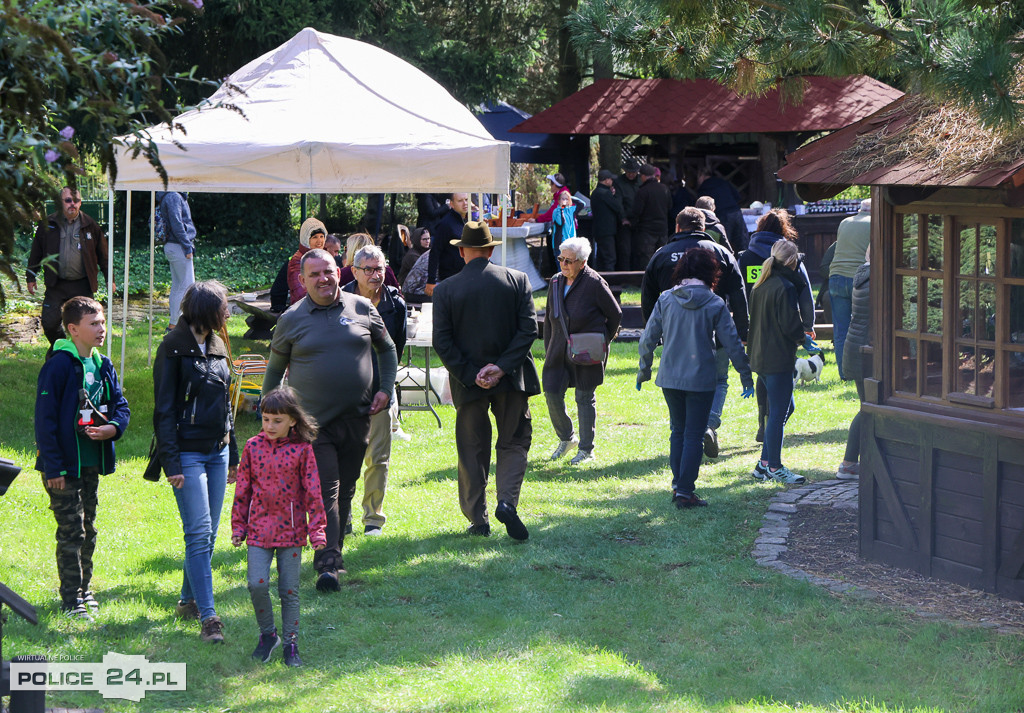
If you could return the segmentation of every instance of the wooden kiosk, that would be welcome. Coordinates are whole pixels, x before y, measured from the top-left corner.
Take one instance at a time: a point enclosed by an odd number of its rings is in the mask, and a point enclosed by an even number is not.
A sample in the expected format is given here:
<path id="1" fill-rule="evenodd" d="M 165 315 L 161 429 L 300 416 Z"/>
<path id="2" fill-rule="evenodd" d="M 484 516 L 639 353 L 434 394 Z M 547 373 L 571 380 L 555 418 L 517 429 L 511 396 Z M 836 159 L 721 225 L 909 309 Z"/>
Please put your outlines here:
<path id="1" fill-rule="evenodd" d="M 795 151 L 779 174 L 809 200 L 829 197 L 848 185 L 871 185 L 873 198 L 871 250 L 872 349 L 873 378 L 866 381 L 860 474 L 860 553 L 864 558 L 913 569 L 926 575 L 1024 600 L 1024 145 L 1024 132 L 973 164 L 949 155 L 950 135 L 934 127 L 948 113 L 946 127 L 962 123 L 964 132 L 984 130 L 957 120 L 956 110 L 907 96 L 857 123 Z"/>

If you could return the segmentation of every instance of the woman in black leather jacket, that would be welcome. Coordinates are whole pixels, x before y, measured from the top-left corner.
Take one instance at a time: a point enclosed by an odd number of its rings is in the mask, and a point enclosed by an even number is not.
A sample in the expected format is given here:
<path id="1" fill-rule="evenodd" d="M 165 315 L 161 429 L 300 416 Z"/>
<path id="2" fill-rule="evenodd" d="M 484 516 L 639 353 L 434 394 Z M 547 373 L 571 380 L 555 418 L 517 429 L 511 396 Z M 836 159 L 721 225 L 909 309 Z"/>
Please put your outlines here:
<path id="1" fill-rule="evenodd" d="M 229 471 L 232 478 L 239 462 L 232 419 L 229 391 L 231 368 L 225 344 L 217 334 L 225 325 L 229 314 L 225 287 L 215 280 L 191 284 L 183 297 L 181 318 L 174 329 L 167 334 L 157 351 L 153 372 L 155 398 L 154 427 L 161 464 L 174 491 L 183 527 L 185 546 L 184 576 L 180 600 L 176 608 L 180 617 L 201 620 L 201 637 L 203 641 L 223 642 L 222 624 L 214 609 L 211 562 Z"/>

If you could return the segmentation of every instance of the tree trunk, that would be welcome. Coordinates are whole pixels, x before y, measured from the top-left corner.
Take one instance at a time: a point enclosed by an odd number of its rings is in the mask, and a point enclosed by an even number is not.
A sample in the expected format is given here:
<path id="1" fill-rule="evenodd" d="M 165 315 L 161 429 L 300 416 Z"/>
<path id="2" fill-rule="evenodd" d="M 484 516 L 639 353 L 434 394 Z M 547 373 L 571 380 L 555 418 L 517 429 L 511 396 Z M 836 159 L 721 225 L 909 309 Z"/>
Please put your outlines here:
<path id="1" fill-rule="evenodd" d="M 599 168 L 607 169 L 617 174 L 621 172 L 621 150 L 622 136 L 599 135 L 598 139 L 599 143 L 598 154 Z M 602 79 L 614 79 L 614 68 L 610 45 L 605 42 L 593 48 L 593 71 L 595 81 Z"/>
<path id="2" fill-rule="evenodd" d="M 582 75 L 579 57 L 571 43 L 569 30 L 562 25 L 558 30 L 558 52 L 559 56 L 558 99 L 562 100 L 579 90 L 582 79 Z M 566 177 L 575 174 L 573 156 L 562 154 L 559 169 Z M 563 18 L 578 8 L 578 0 L 559 0 L 559 18 Z"/>

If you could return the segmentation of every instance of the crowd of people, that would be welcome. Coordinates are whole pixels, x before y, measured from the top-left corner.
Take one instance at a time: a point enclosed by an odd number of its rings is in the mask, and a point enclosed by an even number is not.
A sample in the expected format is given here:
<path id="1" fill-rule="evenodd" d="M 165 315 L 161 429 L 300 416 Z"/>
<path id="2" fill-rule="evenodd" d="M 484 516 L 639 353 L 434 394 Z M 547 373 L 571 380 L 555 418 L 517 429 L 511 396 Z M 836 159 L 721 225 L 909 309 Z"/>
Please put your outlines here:
<path id="1" fill-rule="evenodd" d="M 720 227 L 713 201 L 683 208 L 671 219 L 676 232 L 659 239 L 672 196 L 654 190 L 652 166 L 627 164 L 625 171 L 642 177 L 628 209 L 618 210 L 615 176 L 602 170 L 598 186 L 615 217 L 594 242 L 566 229 L 553 249 L 559 270 L 550 280 L 543 333 L 544 363 L 539 377 L 531 352 L 539 328 L 528 276 L 489 261 L 498 242 L 485 222 L 469 220 L 469 194 L 457 193 L 425 211 L 433 221 L 408 233 L 408 251 L 396 276 L 379 246 L 365 232 L 349 235 L 344 253 L 321 221 L 309 217 L 299 229 L 299 247 L 286 266 L 291 306 L 281 314 L 273 334 L 261 401 L 262 431 L 238 449 L 230 404 L 231 363 L 222 334 L 229 316 L 227 291 L 218 281 L 191 281 L 172 310 L 172 323 L 154 359 L 154 456 L 173 490 L 185 542 L 178 616 L 198 622 L 202 641 L 224 641 L 223 625 L 216 611 L 211 561 L 228 484 L 235 485 L 231 519 L 232 545 L 248 547 L 248 584 L 260 633 L 253 657 L 264 662 L 283 644 L 285 663 L 298 667 L 298 587 L 302 548 L 311 543 L 318 592 L 340 591 L 345 536 L 352 533 L 352 499 L 363 474 L 362 522 L 365 535 L 381 535 L 392 441 L 397 431 L 396 373 L 407 338 L 407 302 L 433 301 L 433 347 L 448 372 L 454 406 L 459 504 L 472 537 L 492 534 L 486 492 L 493 452 L 497 500 L 492 515 L 515 541 L 530 539 L 518 507 L 534 433 L 528 399 L 543 392 L 557 445 L 549 458 L 559 460 L 575 446 L 572 467 L 595 460 L 596 392 L 604 380 L 610 344 L 618 332 L 623 313 L 605 278 L 589 264 L 596 250 L 618 251 L 622 226 L 647 250 L 641 297 L 646 326 L 640 341 L 636 388 L 652 378 L 657 346 L 663 345 L 655 382 L 662 390 L 670 416 L 669 458 L 672 502 L 681 509 L 708 505 L 695 490 L 703 457 L 716 458 L 730 362 L 740 375 L 744 399 L 758 395 L 761 453 L 750 474 L 757 480 L 794 484 L 805 481 L 781 462 L 784 426 L 793 411 L 793 365 L 799 347 L 815 353 L 812 291 L 787 210 L 764 213 L 746 249 L 734 254 L 735 226 Z M 114 443 L 130 424 L 130 410 L 109 359 L 98 353 L 106 337 L 102 306 L 91 297 L 107 242 L 97 226 L 80 213 L 80 196 L 65 188 L 61 210 L 40 226 L 30 259 L 30 276 L 46 269 L 45 331 L 53 346 L 39 376 L 35 420 L 39 462 L 55 516 L 62 610 L 90 620 L 99 606 L 91 587 L 98 477 L 115 469 Z M 868 268 L 862 264 L 852 280 L 852 311 L 844 364 L 862 399 L 865 370 L 858 350 L 867 340 Z M 560 212 L 563 230 L 574 219 L 563 176 L 554 173 L 551 218 Z M 276 558 L 283 633 L 276 630 L 269 593 L 269 568 Z M 856 476 L 858 456 L 855 419 L 839 474 Z M 568 388 L 574 389 L 576 425 L 565 407 Z M 187 200 L 171 201 L 186 216 Z M 492 415 L 498 436 L 492 447 Z M 55 308 L 62 330 L 52 325 Z"/>

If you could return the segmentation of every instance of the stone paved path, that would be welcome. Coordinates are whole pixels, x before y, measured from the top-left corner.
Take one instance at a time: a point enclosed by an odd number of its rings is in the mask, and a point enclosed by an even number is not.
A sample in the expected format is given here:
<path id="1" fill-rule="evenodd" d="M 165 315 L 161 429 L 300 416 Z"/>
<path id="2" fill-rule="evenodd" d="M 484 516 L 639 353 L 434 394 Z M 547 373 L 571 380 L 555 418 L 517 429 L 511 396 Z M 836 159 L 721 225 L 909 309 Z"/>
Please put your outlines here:
<path id="1" fill-rule="evenodd" d="M 837 593 L 848 593 L 867 598 L 873 598 L 878 595 L 871 590 L 848 583 L 810 574 L 780 560 L 779 555 L 788 550 L 787 543 L 790 532 L 789 515 L 796 513 L 799 505 L 830 505 L 837 508 L 858 510 L 858 482 L 854 480 L 842 480 L 834 479 L 812 483 L 793 489 L 776 493 L 770 503 L 751 554 L 760 565 L 774 569 L 793 578 L 811 582 Z"/>
<path id="2" fill-rule="evenodd" d="M 797 512 L 800 506 L 808 505 L 825 506 L 856 511 L 858 507 L 858 481 L 854 479 L 834 479 L 809 484 L 776 493 L 771 500 L 751 554 L 761 566 L 773 569 L 792 578 L 823 587 L 834 593 L 864 599 L 878 599 L 880 594 L 870 588 L 806 572 L 781 560 L 780 555 L 787 551 L 790 532 L 789 517 Z M 955 625 L 984 628 L 994 628 L 1000 633 L 1022 635 L 1024 629 L 1014 626 L 996 626 L 992 623 L 962 621 L 948 618 L 939 613 L 927 611 L 914 611 L 921 618 L 944 620 Z"/>

